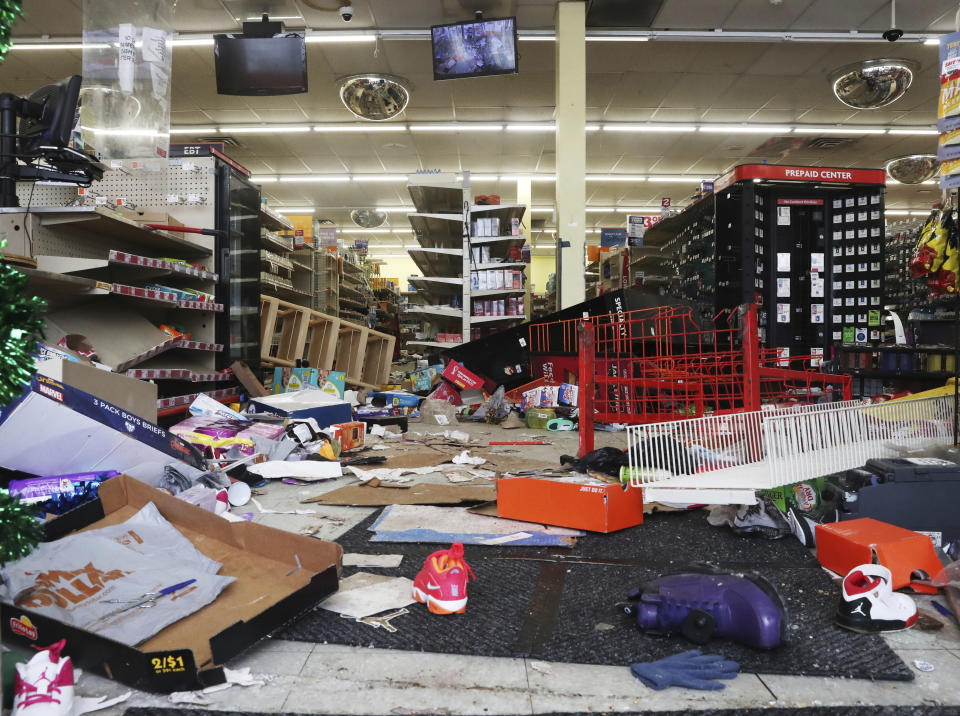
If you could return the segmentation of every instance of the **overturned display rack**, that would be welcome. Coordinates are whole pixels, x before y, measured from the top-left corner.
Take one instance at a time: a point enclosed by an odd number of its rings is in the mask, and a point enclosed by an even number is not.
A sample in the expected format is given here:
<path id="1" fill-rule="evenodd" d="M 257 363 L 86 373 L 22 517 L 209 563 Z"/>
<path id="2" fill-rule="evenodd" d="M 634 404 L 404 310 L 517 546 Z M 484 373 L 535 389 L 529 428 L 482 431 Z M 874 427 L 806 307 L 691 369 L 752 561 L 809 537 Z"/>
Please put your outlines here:
<path id="1" fill-rule="evenodd" d="M 862 466 L 870 459 L 898 456 L 907 450 L 936 446 L 947 446 L 953 443 L 954 403 L 952 395 L 868 404 L 850 400 L 835 404 L 825 403 L 628 427 L 628 461 L 631 487 L 643 488 L 645 500 L 687 503 L 753 504 L 756 490 L 775 488 Z"/>
<path id="2" fill-rule="evenodd" d="M 293 367 L 300 361 L 305 361 L 312 368 L 345 372 L 347 382 L 363 388 L 378 389 L 388 381 L 396 337 L 351 322 L 269 296 L 263 295 L 261 299 L 261 362 L 265 365 Z"/>

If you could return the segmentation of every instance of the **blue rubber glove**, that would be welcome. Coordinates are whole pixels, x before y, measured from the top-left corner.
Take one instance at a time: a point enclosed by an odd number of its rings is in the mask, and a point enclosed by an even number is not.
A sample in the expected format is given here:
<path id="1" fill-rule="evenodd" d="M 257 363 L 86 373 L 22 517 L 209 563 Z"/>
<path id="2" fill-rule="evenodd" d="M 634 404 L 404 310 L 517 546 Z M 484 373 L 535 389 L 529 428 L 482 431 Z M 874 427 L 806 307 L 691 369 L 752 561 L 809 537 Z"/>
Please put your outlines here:
<path id="1" fill-rule="evenodd" d="M 727 661 L 718 655 L 704 655 L 698 650 L 691 650 L 656 661 L 635 663 L 631 667 L 632 674 L 650 688 L 660 691 L 670 686 L 677 686 L 700 690 L 721 690 L 725 688 L 724 684 L 718 683 L 715 679 L 734 679 L 738 675 L 739 663 Z"/>

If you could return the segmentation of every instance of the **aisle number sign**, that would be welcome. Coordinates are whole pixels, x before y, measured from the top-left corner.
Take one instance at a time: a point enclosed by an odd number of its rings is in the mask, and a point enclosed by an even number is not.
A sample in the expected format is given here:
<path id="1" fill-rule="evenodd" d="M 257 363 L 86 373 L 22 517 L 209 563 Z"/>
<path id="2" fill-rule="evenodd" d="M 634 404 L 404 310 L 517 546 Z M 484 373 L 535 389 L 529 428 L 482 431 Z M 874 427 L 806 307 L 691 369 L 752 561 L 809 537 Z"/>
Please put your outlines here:
<path id="1" fill-rule="evenodd" d="M 664 208 L 670 208 L 671 206 L 671 197 L 662 197 L 661 202 L 661 207 Z"/>

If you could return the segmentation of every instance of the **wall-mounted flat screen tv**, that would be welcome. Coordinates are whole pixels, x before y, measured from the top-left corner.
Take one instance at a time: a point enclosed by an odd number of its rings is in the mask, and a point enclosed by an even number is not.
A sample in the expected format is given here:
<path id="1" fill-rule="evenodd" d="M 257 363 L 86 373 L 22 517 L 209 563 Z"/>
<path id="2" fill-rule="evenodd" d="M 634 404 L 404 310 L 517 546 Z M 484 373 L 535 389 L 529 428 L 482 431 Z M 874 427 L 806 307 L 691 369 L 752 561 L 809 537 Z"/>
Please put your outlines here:
<path id="1" fill-rule="evenodd" d="M 214 36 L 215 70 L 218 94 L 229 95 L 264 96 L 303 93 L 307 92 L 307 70 L 305 40 L 302 34 L 290 33 L 273 37 L 258 37 L 220 34 Z"/>
<path id="2" fill-rule="evenodd" d="M 518 73 L 517 38 L 515 17 L 480 20 L 431 27 L 434 79 L 439 80 Z"/>

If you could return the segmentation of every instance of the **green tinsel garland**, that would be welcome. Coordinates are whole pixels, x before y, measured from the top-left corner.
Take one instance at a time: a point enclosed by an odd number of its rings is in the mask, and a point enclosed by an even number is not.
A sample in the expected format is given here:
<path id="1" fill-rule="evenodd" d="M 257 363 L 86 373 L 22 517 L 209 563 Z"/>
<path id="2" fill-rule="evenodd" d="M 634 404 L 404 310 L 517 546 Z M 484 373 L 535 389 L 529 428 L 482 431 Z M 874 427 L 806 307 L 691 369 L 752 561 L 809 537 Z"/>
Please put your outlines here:
<path id="1" fill-rule="evenodd" d="M 18 19 L 23 15 L 22 2 L 15 0 L 0 0 L 0 59 L 1 61 L 12 46 L 11 35 L 13 26 Z"/>
<path id="2" fill-rule="evenodd" d="M 36 520 L 36 511 L 32 506 L 22 503 L 19 496 L 11 496 L 7 490 L 0 488 L 0 566 L 17 560 L 32 551 L 43 537 L 43 529 L 41 523 Z"/>
<path id="3" fill-rule="evenodd" d="M 31 378 L 34 372 L 34 360 L 31 354 L 36 350 L 35 336 L 41 334 L 44 324 L 41 314 L 45 307 L 45 302 L 37 297 L 26 298 L 23 294 L 27 281 L 26 276 L 11 265 L 0 262 L 0 407 L 6 406 L 22 394 L 25 385 Z M 5 240 L 0 240 L 0 253 L 5 245 Z"/>

